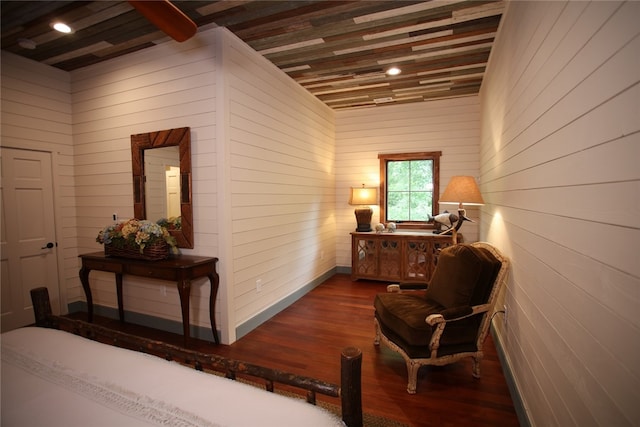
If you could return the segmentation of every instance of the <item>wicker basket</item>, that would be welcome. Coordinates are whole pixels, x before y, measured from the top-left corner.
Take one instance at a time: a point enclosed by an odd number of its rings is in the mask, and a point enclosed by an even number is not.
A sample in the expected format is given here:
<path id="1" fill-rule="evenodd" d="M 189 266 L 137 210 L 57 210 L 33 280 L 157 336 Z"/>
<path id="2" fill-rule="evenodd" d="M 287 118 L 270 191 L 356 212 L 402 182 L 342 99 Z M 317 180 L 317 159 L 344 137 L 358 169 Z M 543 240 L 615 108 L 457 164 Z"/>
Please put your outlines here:
<path id="1" fill-rule="evenodd" d="M 146 245 L 142 253 L 141 253 L 138 247 L 134 246 L 126 245 L 123 247 L 117 247 L 112 244 L 104 244 L 105 256 L 121 257 L 133 259 L 156 260 L 166 259 L 169 255 L 169 249 L 168 245 L 163 239 L 150 245 Z"/>

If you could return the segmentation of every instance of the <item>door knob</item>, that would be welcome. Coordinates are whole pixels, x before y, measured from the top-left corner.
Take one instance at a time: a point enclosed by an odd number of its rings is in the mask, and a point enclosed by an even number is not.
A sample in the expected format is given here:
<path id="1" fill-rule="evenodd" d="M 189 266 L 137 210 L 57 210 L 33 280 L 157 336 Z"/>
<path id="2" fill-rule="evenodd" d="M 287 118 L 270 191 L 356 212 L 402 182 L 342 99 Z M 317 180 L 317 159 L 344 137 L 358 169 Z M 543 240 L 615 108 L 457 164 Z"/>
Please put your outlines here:
<path id="1" fill-rule="evenodd" d="M 45 247 L 44 245 L 41 249 L 50 249 L 54 247 L 54 243 L 50 242 L 48 242 Z"/>

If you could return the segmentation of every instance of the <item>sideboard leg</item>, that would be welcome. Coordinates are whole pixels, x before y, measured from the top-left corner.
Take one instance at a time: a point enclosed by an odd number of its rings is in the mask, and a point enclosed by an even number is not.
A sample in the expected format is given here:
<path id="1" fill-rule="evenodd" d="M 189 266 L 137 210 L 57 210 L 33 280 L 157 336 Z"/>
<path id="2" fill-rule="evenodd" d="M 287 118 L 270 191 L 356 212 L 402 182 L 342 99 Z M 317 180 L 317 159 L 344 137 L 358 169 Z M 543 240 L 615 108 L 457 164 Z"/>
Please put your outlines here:
<path id="1" fill-rule="evenodd" d="M 209 309 L 210 321 L 213 335 L 215 343 L 218 344 L 220 343 L 219 338 L 217 332 L 217 328 L 215 318 L 215 305 L 219 284 L 219 277 L 217 273 L 208 275 L 210 282 L 211 288 L 209 304 Z"/>
<path id="2" fill-rule="evenodd" d="M 190 290 L 191 284 L 190 280 L 184 280 L 178 281 L 178 289 L 180 300 L 182 315 L 183 326 L 184 346 L 187 348 L 190 337 L 190 315 L 189 311 L 190 299 Z"/>
<path id="3" fill-rule="evenodd" d="M 124 323 L 124 319 L 123 296 L 123 275 L 120 273 L 116 273 L 116 286 L 119 320 Z"/>
<path id="4" fill-rule="evenodd" d="M 90 270 L 82 267 L 79 272 L 80 279 L 82 284 L 86 299 L 88 312 L 88 319 L 87 319 L 89 323 L 93 322 L 93 302 L 91 290 L 89 284 L 89 276 Z"/>

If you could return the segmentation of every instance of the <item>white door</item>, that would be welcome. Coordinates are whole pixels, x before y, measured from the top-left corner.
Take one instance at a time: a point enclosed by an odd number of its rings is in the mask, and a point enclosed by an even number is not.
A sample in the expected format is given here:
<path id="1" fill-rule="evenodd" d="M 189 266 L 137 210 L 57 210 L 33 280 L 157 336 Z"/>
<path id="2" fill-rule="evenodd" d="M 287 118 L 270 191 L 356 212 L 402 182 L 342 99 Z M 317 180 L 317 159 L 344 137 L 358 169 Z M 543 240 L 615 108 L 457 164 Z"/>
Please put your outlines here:
<path id="1" fill-rule="evenodd" d="M 48 288 L 54 313 L 59 313 L 59 294 L 52 177 L 51 153 L 3 148 L 0 151 L 1 162 L 0 243 L 1 331 L 3 332 L 34 323 L 33 309 L 30 297 L 30 289 L 43 286 Z"/>
<path id="2" fill-rule="evenodd" d="M 167 204 L 167 218 L 176 217 L 181 216 L 181 207 L 180 202 L 181 198 L 180 189 L 180 167 L 168 166 L 166 168 L 166 188 L 167 192 L 166 196 Z"/>

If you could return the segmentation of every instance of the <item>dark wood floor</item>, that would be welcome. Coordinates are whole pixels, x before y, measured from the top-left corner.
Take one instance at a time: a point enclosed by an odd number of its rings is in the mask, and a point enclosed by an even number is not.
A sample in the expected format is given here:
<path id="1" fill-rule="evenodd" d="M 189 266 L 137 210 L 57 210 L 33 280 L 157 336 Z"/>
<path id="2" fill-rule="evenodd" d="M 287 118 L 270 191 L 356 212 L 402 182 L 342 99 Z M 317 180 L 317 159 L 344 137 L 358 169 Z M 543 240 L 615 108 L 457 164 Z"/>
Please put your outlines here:
<path id="1" fill-rule="evenodd" d="M 350 345 L 360 348 L 363 353 L 362 378 L 363 410 L 368 413 L 384 416 L 414 426 L 518 426 L 518 420 L 496 352 L 490 335 L 485 344 L 485 357 L 481 366 L 482 379 L 474 379 L 471 374 L 471 359 L 442 367 L 423 367 L 419 374 L 417 395 L 410 395 L 406 392 L 407 376 L 405 364 L 399 355 L 382 346 L 373 346 L 373 299 L 376 293 L 385 291 L 386 283 L 369 281 L 352 281 L 348 275 L 337 274 L 282 312 L 231 345 L 216 345 L 203 341 L 193 340 L 191 346 L 198 350 L 222 355 L 332 382 L 339 383 L 340 350 Z M 183 337 L 162 332 L 102 319 L 111 326 L 181 345 Z"/>

